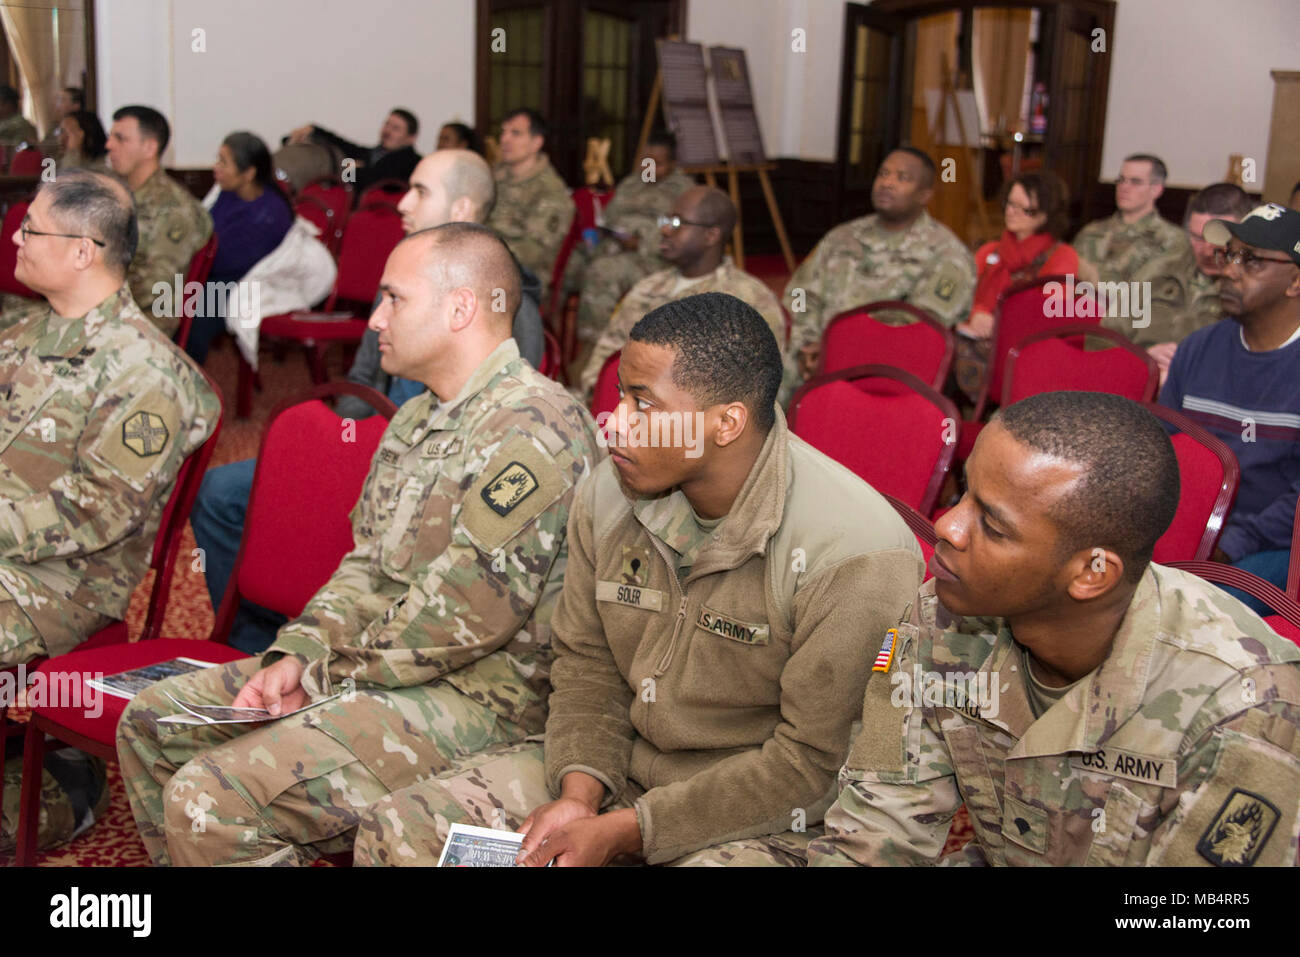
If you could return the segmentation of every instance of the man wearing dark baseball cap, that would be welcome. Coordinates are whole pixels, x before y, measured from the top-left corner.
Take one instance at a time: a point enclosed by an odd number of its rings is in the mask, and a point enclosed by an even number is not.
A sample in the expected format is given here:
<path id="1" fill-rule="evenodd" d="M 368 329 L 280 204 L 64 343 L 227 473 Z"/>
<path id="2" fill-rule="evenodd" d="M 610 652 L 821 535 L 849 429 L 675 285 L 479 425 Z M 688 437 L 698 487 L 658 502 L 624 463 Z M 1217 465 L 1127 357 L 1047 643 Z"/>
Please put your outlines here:
<path id="1" fill-rule="evenodd" d="M 1271 202 L 1257 207 L 1239 223 L 1213 219 L 1202 229 L 1205 239 L 1219 247 L 1216 259 L 1223 271 L 1220 296 L 1227 319 L 1193 333 L 1178 348 L 1159 402 L 1200 423 L 1230 446 L 1241 467 L 1241 482 L 1237 498 L 1212 557 L 1251 572 L 1284 589 L 1300 478 L 1300 297 L 1300 213 Z M 1258 612 L 1269 613 L 1259 601 L 1234 593 Z"/>

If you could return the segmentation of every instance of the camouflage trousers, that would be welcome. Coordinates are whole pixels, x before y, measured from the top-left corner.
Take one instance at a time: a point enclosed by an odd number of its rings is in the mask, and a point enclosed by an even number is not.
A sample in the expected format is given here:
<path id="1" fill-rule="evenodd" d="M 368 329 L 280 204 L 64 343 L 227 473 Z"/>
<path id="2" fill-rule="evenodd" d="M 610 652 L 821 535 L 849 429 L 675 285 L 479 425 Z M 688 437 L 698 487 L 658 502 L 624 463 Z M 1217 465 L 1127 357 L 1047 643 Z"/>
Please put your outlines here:
<path id="1" fill-rule="evenodd" d="M 428 866 L 436 864 L 452 822 L 517 830 L 532 810 L 553 799 L 546 784 L 542 742 L 531 741 L 489 749 L 457 762 L 449 771 L 386 796 L 364 811 L 356 833 L 353 858 L 356 865 Z M 823 834 L 821 825 L 802 831 L 732 841 L 701 849 L 670 862 L 670 866 L 805 866 L 807 844 Z M 645 790 L 630 780 L 625 794 L 605 810 L 629 809 Z"/>
<path id="2" fill-rule="evenodd" d="M 71 840 L 78 825 L 78 814 L 68 793 L 46 766 L 42 771 L 42 777 L 37 834 L 37 850 L 47 850 Z M 0 853 L 11 854 L 16 849 L 23 767 L 23 756 L 14 756 L 3 763 L 4 798 L 0 813 Z M 92 810 L 96 816 L 102 815 L 108 806 L 110 796 L 105 783 L 106 767 L 102 760 L 93 756 L 77 754 L 82 764 L 98 778 L 100 788 L 98 800 Z M 47 755 L 47 765 L 51 759 L 52 753 Z"/>
<path id="3" fill-rule="evenodd" d="M 640 280 L 663 266 L 659 260 L 630 252 L 623 252 L 615 254 L 594 257 L 585 270 L 579 303 L 577 332 L 579 340 L 594 341 L 605 330 L 620 299 Z"/>
<path id="4" fill-rule="evenodd" d="M 180 711 L 166 696 L 167 692 L 186 703 L 229 704 L 245 681 L 261 667 L 256 657 L 158 683 L 134 698 L 118 726 L 118 755 L 130 804 L 144 844 L 156 865 L 234 864 L 287 865 L 306 863 L 320 855 L 348 850 L 363 809 L 389 793 L 448 769 L 452 760 L 494 745 L 522 740 L 529 731 L 504 720 L 444 682 L 399 689 L 361 689 L 310 710 L 258 726 L 235 724 L 195 726 L 157 722 L 160 717 Z"/>
<path id="5" fill-rule="evenodd" d="M 113 619 L 81 606 L 30 580 L 28 576 L 16 574 L 11 563 L 0 559 L 0 668 L 26 663 L 43 656 L 66 654 L 96 631 L 112 623 Z"/>

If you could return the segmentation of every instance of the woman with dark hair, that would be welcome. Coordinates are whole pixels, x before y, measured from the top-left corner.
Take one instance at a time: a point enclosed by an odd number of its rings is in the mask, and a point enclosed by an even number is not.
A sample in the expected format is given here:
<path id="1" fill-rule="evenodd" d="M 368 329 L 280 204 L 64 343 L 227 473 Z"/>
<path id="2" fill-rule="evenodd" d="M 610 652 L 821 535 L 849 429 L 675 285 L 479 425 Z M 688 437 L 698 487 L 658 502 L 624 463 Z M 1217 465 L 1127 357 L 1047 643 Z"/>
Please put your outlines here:
<path id="1" fill-rule="evenodd" d="M 214 181 L 220 192 L 210 210 L 218 245 L 209 279 L 213 284 L 239 281 L 250 268 L 278 247 L 294 223 L 294 214 L 286 197 L 276 183 L 269 150 L 260 138 L 248 132 L 235 132 L 226 137 L 219 150 L 217 162 L 213 165 Z M 204 362 L 211 340 L 225 328 L 224 309 L 221 316 L 195 316 L 186 350 L 200 365 Z"/>
<path id="2" fill-rule="evenodd" d="M 976 251 L 977 283 L 970 317 L 956 326 L 959 337 L 955 369 L 958 385 L 973 401 L 977 400 L 987 360 L 998 298 L 1009 288 L 1040 276 L 1078 273 L 1079 260 L 1075 249 L 1060 240 L 1068 226 L 1068 189 L 1059 177 L 1048 171 L 1021 173 L 1010 180 L 1003 191 L 1004 230 L 999 240 L 985 244 Z"/>
<path id="3" fill-rule="evenodd" d="M 99 119 L 93 112 L 79 110 L 63 116 L 58 129 L 58 138 L 63 151 L 62 158 L 57 165 L 58 170 L 78 168 L 97 170 L 106 170 L 106 134 Z"/>
<path id="4" fill-rule="evenodd" d="M 440 128 L 436 149 L 466 149 L 482 155 L 483 151 L 475 131 L 466 124 L 458 122 L 449 122 Z"/>

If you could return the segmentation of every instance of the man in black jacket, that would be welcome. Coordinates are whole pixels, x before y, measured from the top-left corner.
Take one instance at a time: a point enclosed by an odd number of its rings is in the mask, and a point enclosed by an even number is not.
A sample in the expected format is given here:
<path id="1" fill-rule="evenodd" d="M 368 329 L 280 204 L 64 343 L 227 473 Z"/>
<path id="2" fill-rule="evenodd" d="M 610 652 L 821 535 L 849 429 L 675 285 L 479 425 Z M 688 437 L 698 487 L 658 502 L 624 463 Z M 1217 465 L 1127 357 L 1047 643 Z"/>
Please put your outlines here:
<path id="1" fill-rule="evenodd" d="M 380 130 L 380 143 L 373 147 L 365 147 L 345 139 L 326 129 L 310 124 L 293 131 L 288 138 L 289 143 L 315 142 L 338 149 L 344 159 L 356 162 L 356 193 L 358 197 L 368 186 L 386 179 L 394 179 L 406 182 L 421 158 L 414 147 L 419 127 L 418 119 L 407 109 L 395 108 L 389 114 Z"/>

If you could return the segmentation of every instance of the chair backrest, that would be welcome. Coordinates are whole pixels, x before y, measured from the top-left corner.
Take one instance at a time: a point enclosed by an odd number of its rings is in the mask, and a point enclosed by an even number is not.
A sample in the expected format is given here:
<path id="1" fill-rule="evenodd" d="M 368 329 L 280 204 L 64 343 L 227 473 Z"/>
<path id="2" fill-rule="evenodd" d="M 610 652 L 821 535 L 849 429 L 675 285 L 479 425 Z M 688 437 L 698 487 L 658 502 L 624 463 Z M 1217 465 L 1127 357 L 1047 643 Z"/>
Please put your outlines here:
<path id="1" fill-rule="evenodd" d="M 1139 402 L 1148 402 L 1155 399 L 1159 381 L 1159 368 L 1150 356 L 1120 333 L 1096 325 L 1074 324 L 1035 332 L 1021 340 L 1008 351 L 1000 405 L 1006 406 L 1026 397 L 1044 392 L 1062 390 L 1106 392 L 1120 395 Z M 1102 339 L 1109 343 L 1110 347 L 1091 350 L 1086 348 L 1086 339 Z"/>
<path id="2" fill-rule="evenodd" d="M 9 174 L 13 176 L 33 176 L 41 174 L 44 157 L 40 150 L 32 147 L 28 147 L 15 153 L 11 162 Z"/>
<path id="3" fill-rule="evenodd" d="M 1170 437 L 1179 463 L 1180 481 L 1180 498 L 1175 516 L 1169 528 L 1155 546 L 1153 560 L 1162 564 L 1178 561 L 1203 561 L 1209 558 L 1222 531 L 1224 521 L 1236 498 L 1240 477 L 1240 468 L 1230 448 L 1202 427 L 1179 413 L 1154 403 L 1142 403 L 1155 415 L 1179 430 Z"/>
<path id="4" fill-rule="evenodd" d="M 218 247 L 218 238 L 215 230 L 205 244 L 196 252 L 192 258 L 185 277 L 185 288 L 189 288 L 190 283 L 206 284 L 210 274 Z M 190 310 L 180 308 L 180 323 L 173 339 L 180 349 L 185 349 L 192 325 L 193 317 Z"/>
<path id="5" fill-rule="evenodd" d="M 1166 563 L 1169 567 L 1182 569 L 1214 583 L 1238 589 L 1267 605 L 1275 614 L 1263 617 L 1265 621 L 1280 635 L 1300 644 L 1300 604 L 1273 584 L 1246 571 L 1224 563 L 1207 561 L 1174 561 Z"/>
<path id="6" fill-rule="evenodd" d="M 894 300 L 876 302 L 842 312 L 831 319 L 823 333 L 818 374 L 826 374 L 865 364 L 885 364 L 906 370 L 937 389 L 942 388 L 952 362 L 955 348 L 953 333 L 923 310 L 906 302 Z M 913 320 L 905 324 L 888 324 L 878 317 L 887 312 L 905 312 Z"/>
<path id="7" fill-rule="evenodd" d="M 559 340 L 549 328 L 543 328 L 544 342 L 544 352 L 539 371 L 545 376 L 558 382 L 565 383 L 567 379 L 563 362 Z"/>
<path id="8" fill-rule="evenodd" d="M 183 533 L 200 486 L 216 447 L 223 423 L 224 407 L 220 406 L 211 436 L 183 461 L 178 471 L 171 494 L 163 507 L 151 557 L 151 566 L 155 574 L 144 625 L 140 640 L 148 640 L 160 637 L 175 567 L 180 551 Z M 222 393 L 216 382 L 203 369 L 198 370 L 220 402 Z"/>
<path id="9" fill-rule="evenodd" d="M 619 402 L 619 390 L 618 373 L 621 350 L 610 356 L 602 366 L 595 385 L 589 407 L 594 418 L 604 412 L 613 413 Z"/>
<path id="10" fill-rule="evenodd" d="M 917 539 L 926 567 L 923 577 L 923 581 L 932 577 L 928 567 L 930 559 L 933 554 L 937 540 L 936 530 L 930 520 L 905 503 L 891 495 L 885 494 L 885 497 L 902 518 Z"/>
<path id="11" fill-rule="evenodd" d="M 12 241 L 13 234 L 18 229 L 27 213 L 31 201 L 23 200 L 11 203 L 3 218 L 3 235 L 0 235 L 0 292 L 13 294 L 34 299 L 41 297 L 35 292 L 15 278 L 17 248 Z"/>
<path id="12" fill-rule="evenodd" d="M 397 407 L 376 390 L 349 381 L 326 382 L 276 408 L 264 427 L 238 556 L 218 614 L 212 639 L 225 642 L 242 598 L 294 618 L 328 579 L 354 544 L 348 515 L 357 501 L 379 441 Z M 343 394 L 359 396 L 380 413 L 348 424 L 321 400 Z"/>
<path id="13" fill-rule="evenodd" d="M 1295 519 L 1293 523 L 1293 533 L 1286 592 L 1290 596 L 1300 602 L 1300 498 L 1298 498 Z"/>
<path id="14" fill-rule="evenodd" d="M 793 395 L 787 416 L 791 431 L 868 481 L 876 490 L 899 499 L 926 516 L 932 510 L 955 453 L 961 420 L 953 403 L 910 372 L 879 364 L 859 366 L 809 380 Z"/>
<path id="15" fill-rule="evenodd" d="M 396 207 L 409 189 L 408 181 L 393 178 L 389 178 L 372 183 L 359 195 L 357 206 L 365 206 L 372 202 L 378 202 Z"/>
<path id="16" fill-rule="evenodd" d="M 334 234 L 332 242 L 326 244 L 336 250 L 350 212 L 352 196 L 349 190 L 336 178 L 331 176 L 315 180 L 307 184 L 298 193 L 299 198 L 314 198 L 331 211 Z"/>
<path id="17" fill-rule="evenodd" d="M 372 203 L 360 208 L 350 216 L 345 227 L 338 257 L 338 272 L 335 287 L 325 311 L 332 310 L 337 299 L 364 303 L 368 311 L 375 297 L 387 258 L 404 235 L 401 218 L 394 207 L 383 203 Z"/>
<path id="18" fill-rule="evenodd" d="M 609 203 L 614 196 L 613 190 L 596 190 L 591 187 L 585 186 L 573 191 L 572 197 L 575 205 L 575 217 L 561 245 L 553 267 L 551 286 L 552 294 L 549 312 L 553 314 L 558 308 L 558 297 L 568 259 L 575 245 L 581 238 L 583 230 L 596 225 L 598 215 Z"/>
<path id="19" fill-rule="evenodd" d="M 1002 394 L 1007 354 L 1013 346 L 1032 333 L 1068 325 L 1087 324 L 1095 326 L 1099 323 L 1095 308 L 1079 308 L 1087 298 L 1082 296 L 1066 301 L 1064 291 L 1073 288 L 1073 283 L 1064 275 L 1049 275 L 1010 287 L 999 298 L 995 314 L 988 365 L 972 420 L 982 419 L 991 396 L 995 403 Z"/>
<path id="20" fill-rule="evenodd" d="M 317 197 L 308 195 L 298 197 L 294 202 L 294 213 L 310 222 L 320 230 L 319 239 L 337 260 L 339 232 L 335 227 L 336 217 L 335 211 Z"/>

